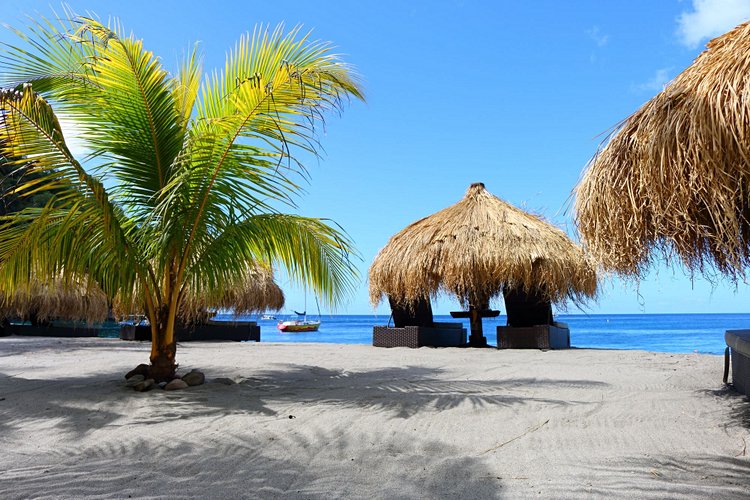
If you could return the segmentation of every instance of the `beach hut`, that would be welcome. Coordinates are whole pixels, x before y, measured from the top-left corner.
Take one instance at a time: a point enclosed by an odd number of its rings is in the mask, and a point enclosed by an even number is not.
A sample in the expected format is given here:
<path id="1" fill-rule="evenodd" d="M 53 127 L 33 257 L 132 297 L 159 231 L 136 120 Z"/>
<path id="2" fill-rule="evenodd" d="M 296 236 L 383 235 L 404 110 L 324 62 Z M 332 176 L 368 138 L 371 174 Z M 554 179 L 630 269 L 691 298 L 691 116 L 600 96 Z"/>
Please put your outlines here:
<path id="1" fill-rule="evenodd" d="M 731 31 L 709 42 L 704 52 L 660 92 L 621 124 L 590 163 L 575 191 L 576 224 L 586 248 L 606 269 L 627 276 L 640 278 L 655 258 L 662 257 L 671 263 L 680 262 L 692 272 L 718 272 L 734 280 L 745 277 L 750 259 L 750 23 L 743 23 Z"/>
<path id="2" fill-rule="evenodd" d="M 49 282 L 32 281 L 26 286 L 9 293 L 0 292 L 0 316 L 3 326 L 3 334 L 74 336 L 96 336 L 100 329 L 91 327 L 95 323 L 101 323 L 107 319 L 109 312 L 109 303 L 105 294 L 97 285 L 84 279 L 72 278 L 66 281 L 60 280 Z M 50 320 L 62 320 L 68 322 L 65 326 L 51 327 Z M 10 319 L 28 320 L 30 324 L 11 324 Z"/>
<path id="3" fill-rule="evenodd" d="M 580 301 L 595 294 L 597 281 L 595 268 L 576 244 L 562 231 L 539 218 L 514 207 L 489 193 L 481 182 L 469 186 L 464 198 L 456 204 L 413 223 L 392 237 L 375 258 L 369 270 L 369 288 L 371 301 L 376 306 L 385 296 L 390 301 L 396 328 L 407 326 L 426 327 L 432 321 L 429 299 L 444 292 L 457 298 L 466 311 L 451 313 L 455 317 L 470 317 L 471 327 L 470 346 L 484 346 L 487 342 L 482 332 L 482 318 L 499 314 L 489 309 L 490 300 L 504 293 L 509 327 L 498 327 L 498 347 L 561 347 L 569 344 L 567 330 L 553 326 L 551 303 L 569 300 Z M 374 344 L 387 342 L 382 339 L 394 334 L 379 327 L 374 333 Z"/>

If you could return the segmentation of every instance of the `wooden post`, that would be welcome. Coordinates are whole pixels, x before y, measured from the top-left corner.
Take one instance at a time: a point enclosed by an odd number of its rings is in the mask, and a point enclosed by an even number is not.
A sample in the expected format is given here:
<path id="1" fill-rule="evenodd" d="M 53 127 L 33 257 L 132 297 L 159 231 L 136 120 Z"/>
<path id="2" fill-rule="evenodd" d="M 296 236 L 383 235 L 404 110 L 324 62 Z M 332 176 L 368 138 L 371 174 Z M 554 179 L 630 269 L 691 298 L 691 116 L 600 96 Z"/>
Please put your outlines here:
<path id="1" fill-rule="evenodd" d="M 455 318 L 469 318 L 471 331 L 469 338 L 468 346 L 473 347 L 486 347 L 488 346 L 486 338 L 483 334 L 482 318 L 487 317 L 495 317 L 499 315 L 499 311 L 495 310 L 490 310 L 487 304 L 479 308 L 470 304 L 469 311 L 450 312 L 451 316 Z"/>

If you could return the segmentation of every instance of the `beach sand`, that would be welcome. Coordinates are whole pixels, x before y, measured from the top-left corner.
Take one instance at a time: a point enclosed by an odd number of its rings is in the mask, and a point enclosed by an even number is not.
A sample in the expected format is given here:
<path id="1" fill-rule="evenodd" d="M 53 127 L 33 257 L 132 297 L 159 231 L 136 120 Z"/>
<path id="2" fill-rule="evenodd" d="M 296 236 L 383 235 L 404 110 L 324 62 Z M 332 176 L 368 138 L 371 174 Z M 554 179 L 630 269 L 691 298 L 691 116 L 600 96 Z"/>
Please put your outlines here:
<path id="1" fill-rule="evenodd" d="M 180 391 L 138 393 L 124 386 L 124 373 L 148 359 L 149 344 L 111 339 L 56 339 L 0 337 L 0 498 L 365 498 L 701 498 L 747 498 L 750 494 L 750 402 L 722 385 L 723 357 L 709 355 L 578 349 L 559 351 L 472 349 L 381 349 L 362 345 L 235 343 L 191 343 L 178 346 L 179 373 L 195 368 L 205 371 L 207 384 Z M 234 386 L 212 382 L 219 377 L 232 378 Z"/>

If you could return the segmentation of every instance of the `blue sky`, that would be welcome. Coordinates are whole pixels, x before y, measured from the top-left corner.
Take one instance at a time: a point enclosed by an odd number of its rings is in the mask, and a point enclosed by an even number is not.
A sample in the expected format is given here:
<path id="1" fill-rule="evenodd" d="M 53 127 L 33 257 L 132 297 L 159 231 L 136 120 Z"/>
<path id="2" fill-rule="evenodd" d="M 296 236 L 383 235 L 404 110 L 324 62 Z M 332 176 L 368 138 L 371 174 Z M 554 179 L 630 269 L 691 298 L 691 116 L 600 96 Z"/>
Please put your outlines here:
<path id="1" fill-rule="evenodd" d="M 133 1 L 125 2 L 70 1 L 76 13 L 94 12 L 103 20 L 115 15 L 171 68 L 175 68 L 179 57 L 196 41 L 200 41 L 207 70 L 222 67 L 226 53 L 243 33 L 262 23 L 284 23 L 290 28 L 298 24 L 313 30 L 313 38 L 332 41 L 344 60 L 354 65 L 364 81 L 367 103 L 352 102 L 340 116 L 330 116 L 321 140 L 324 150 L 321 161 L 308 162 L 311 178 L 306 194 L 298 201 L 300 214 L 332 218 L 347 230 L 361 252 L 361 284 L 341 313 L 367 314 L 373 311 L 368 302 L 366 277 L 369 264 L 388 238 L 408 224 L 458 201 L 471 182 L 481 181 L 494 194 L 515 205 L 540 214 L 575 236 L 567 205 L 573 188 L 606 133 L 661 89 L 700 53 L 707 40 L 750 18 L 750 0 L 620 1 L 376 1 L 363 2 L 327 1 Z M 616 279 L 604 281 L 599 301 L 588 306 L 587 313 L 748 312 L 750 287 L 719 281 L 712 285 L 702 278 L 691 279 L 683 270 L 660 266 L 637 286 Z M 22 28 L 25 14 L 61 12 L 59 4 L 33 0 L 16 1 L 0 0 L 3 22 Z M 302 308 L 303 293 L 280 276 L 289 309 Z M 456 309 L 458 304 L 444 297 L 433 306 L 439 314 Z M 15 40 L 5 29 L 0 41 Z M 382 305 L 378 314 L 389 314 Z"/>

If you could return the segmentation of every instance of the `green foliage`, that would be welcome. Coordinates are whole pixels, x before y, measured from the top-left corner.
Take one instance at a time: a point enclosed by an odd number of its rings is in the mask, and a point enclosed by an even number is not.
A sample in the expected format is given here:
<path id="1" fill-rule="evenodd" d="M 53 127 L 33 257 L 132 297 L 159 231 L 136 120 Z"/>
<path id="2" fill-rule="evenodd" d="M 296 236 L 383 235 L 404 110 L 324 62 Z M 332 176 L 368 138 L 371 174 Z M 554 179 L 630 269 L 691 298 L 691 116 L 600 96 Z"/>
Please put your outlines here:
<path id="1" fill-rule="evenodd" d="M 0 91 L 0 155 L 5 158 L 3 191 L 9 194 L 8 216 L 0 217 L 0 289 L 10 292 L 30 280 L 87 274 L 98 282 L 109 296 L 142 309 L 162 328 L 188 294 L 200 295 L 206 302 L 217 301 L 237 283 L 252 263 L 280 267 L 334 306 L 352 289 L 357 275 L 350 259 L 355 249 L 345 233 L 327 220 L 280 213 L 278 207 L 292 207 L 300 188 L 296 180 L 308 175 L 298 155 L 318 152 L 315 127 L 329 111 L 338 111 L 349 98 L 363 98 L 351 69 L 330 53 L 330 45 L 311 41 L 296 28 L 288 33 L 260 28 L 242 38 L 228 55 L 225 67 L 204 77 L 197 48 L 187 55 L 175 76 L 168 73 L 154 55 L 116 23 L 106 26 L 91 18 L 75 17 L 59 26 L 42 19 L 20 33 L 20 45 L 5 45 L 0 64 L 6 90 Z M 74 121 L 92 160 L 86 169 L 68 148 L 58 116 Z"/>
<path id="2" fill-rule="evenodd" d="M 0 216 L 4 216 L 10 213 L 19 211 L 27 207 L 33 207 L 40 208 L 44 206 L 49 202 L 53 194 L 48 191 L 27 196 L 20 196 L 16 193 L 16 189 L 23 184 L 40 178 L 40 174 L 25 174 L 24 169 L 18 167 L 4 158 L 0 156 Z"/>

